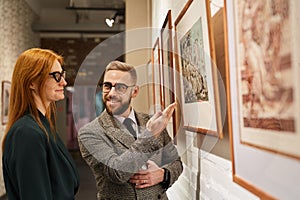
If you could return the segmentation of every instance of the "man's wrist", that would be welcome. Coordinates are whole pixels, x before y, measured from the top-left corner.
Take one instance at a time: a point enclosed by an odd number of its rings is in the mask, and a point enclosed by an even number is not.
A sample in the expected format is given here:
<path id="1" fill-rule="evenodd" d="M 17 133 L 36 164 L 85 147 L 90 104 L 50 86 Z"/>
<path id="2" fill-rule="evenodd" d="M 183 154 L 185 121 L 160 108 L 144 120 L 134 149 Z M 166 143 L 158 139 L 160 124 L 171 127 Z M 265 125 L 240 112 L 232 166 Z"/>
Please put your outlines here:
<path id="1" fill-rule="evenodd" d="M 169 170 L 165 168 L 163 168 L 164 170 L 164 174 L 163 181 L 160 183 L 164 189 L 167 189 L 169 187 L 170 183 L 170 180 L 171 176 L 170 178 L 171 175 Z"/>

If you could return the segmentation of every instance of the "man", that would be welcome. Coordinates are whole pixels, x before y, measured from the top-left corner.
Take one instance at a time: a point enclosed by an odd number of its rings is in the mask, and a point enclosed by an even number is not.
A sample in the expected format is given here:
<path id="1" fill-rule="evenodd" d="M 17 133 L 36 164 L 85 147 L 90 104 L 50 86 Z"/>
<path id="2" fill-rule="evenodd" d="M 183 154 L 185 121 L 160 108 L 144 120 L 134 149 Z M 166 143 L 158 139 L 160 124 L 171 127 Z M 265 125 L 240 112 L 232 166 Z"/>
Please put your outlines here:
<path id="1" fill-rule="evenodd" d="M 177 180 L 183 169 L 182 164 L 176 148 L 173 144 L 171 139 L 165 129 L 176 105 L 175 103 L 171 104 L 162 112 L 158 112 L 152 118 L 148 115 L 134 111 L 131 105 L 131 99 L 137 96 L 139 88 L 136 84 L 137 80 L 136 71 L 132 65 L 117 61 L 112 61 L 106 68 L 102 87 L 105 109 L 100 116 L 80 129 L 78 138 L 82 156 L 93 171 L 96 180 L 97 194 L 98 200 L 103 199 L 167 199 L 166 190 Z M 123 122 L 129 120 L 125 118 L 130 118 L 131 128 L 127 129 Z M 129 129 L 134 129 L 133 133 L 130 133 Z"/>

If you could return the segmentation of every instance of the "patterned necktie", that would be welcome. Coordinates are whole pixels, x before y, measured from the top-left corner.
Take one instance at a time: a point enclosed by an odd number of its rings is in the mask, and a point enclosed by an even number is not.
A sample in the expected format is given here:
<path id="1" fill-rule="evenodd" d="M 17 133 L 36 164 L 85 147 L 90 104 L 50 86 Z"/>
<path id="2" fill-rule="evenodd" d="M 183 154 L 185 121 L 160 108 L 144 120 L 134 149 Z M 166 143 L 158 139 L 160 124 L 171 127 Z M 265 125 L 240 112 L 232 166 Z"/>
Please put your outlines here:
<path id="1" fill-rule="evenodd" d="M 123 123 L 127 129 L 133 136 L 136 140 L 137 139 L 136 132 L 133 128 L 132 125 L 132 120 L 130 118 L 126 118 Z"/>

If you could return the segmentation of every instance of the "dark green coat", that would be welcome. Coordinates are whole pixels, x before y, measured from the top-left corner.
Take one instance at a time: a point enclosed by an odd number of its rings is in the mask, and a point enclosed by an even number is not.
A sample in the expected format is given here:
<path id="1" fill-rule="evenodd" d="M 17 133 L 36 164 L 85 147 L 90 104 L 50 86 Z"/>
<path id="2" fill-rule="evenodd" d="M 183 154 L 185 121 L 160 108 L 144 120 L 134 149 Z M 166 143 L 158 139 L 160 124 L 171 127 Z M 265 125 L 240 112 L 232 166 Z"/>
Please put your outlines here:
<path id="1" fill-rule="evenodd" d="M 79 177 L 77 169 L 71 156 L 58 135 L 56 137 L 56 142 L 52 137 L 48 120 L 40 113 L 40 118 L 43 124 L 46 128 L 50 137 L 50 141 L 48 142 L 47 137 L 30 114 L 27 114 L 17 120 L 9 131 L 5 143 L 5 147 L 2 159 L 3 173 L 7 195 L 9 200 L 21 199 L 28 200 L 73 200 L 79 186 Z"/>

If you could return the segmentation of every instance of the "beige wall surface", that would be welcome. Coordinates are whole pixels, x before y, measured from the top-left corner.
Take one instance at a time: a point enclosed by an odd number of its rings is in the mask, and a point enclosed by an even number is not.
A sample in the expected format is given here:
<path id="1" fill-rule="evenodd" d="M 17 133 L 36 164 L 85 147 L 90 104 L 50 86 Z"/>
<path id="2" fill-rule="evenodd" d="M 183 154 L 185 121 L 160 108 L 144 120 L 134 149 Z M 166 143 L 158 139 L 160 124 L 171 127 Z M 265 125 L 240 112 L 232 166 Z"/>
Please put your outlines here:
<path id="1" fill-rule="evenodd" d="M 126 52 L 125 61 L 133 65 L 136 67 L 138 74 L 138 84 L 140 87 L 139 95 L 133 100 L 133 104 L 136 110 L 147 113 L 149 113 L 148 98 L 147 99 L 148 91 L 148 87 L 144 81 L 147 74 L 146 65 L 150 58 L 151 37 L 151 7 L 150 0 L 126 0 L 126 41 L 125 54 Z"/>

